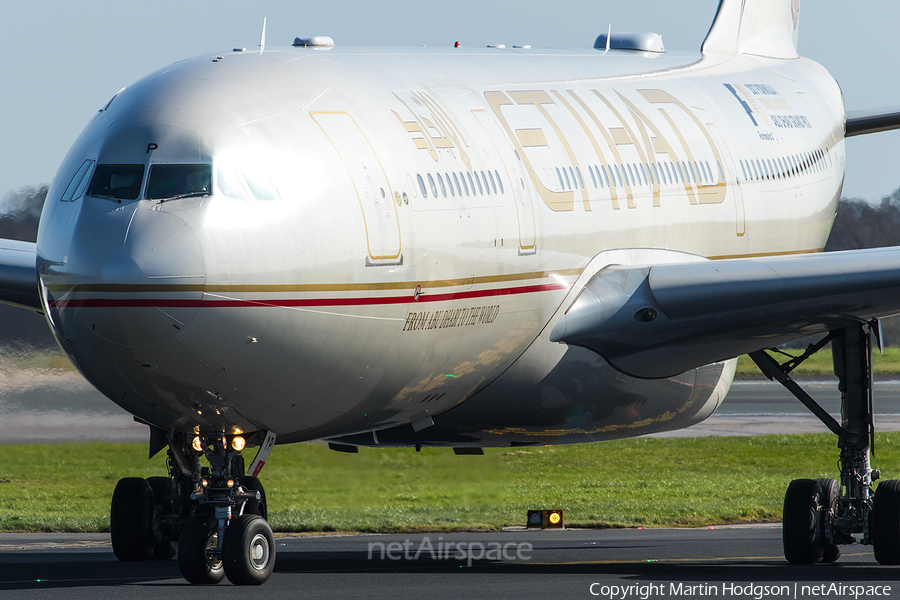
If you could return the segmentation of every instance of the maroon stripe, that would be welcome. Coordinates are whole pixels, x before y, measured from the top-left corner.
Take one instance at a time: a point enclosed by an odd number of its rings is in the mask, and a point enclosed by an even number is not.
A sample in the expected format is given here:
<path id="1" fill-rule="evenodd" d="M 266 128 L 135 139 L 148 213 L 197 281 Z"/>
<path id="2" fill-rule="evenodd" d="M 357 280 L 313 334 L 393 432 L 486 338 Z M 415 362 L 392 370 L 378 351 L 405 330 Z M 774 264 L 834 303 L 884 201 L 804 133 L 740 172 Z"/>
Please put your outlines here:
<path id="1" fill-rule="evenodd" d="M 179 308 L 214 307 L 219 308 L 260 306 L 265 307 L 309 307 L 387 305 L 434 302 L 513 295 L 568 289 L 571 284 L 554 283 L 550 284 L 439 294 L 420 294 L 418 301 L 414 301 L 412 295 L 379 297 L 306 299 L 234 300 L 128 299 L 85 299 L 61 300 L 50 302 L 51 306 L 60 308 L 77 307 L 110 308 L 115 307 L 125 308 L 140 307 Z"/>

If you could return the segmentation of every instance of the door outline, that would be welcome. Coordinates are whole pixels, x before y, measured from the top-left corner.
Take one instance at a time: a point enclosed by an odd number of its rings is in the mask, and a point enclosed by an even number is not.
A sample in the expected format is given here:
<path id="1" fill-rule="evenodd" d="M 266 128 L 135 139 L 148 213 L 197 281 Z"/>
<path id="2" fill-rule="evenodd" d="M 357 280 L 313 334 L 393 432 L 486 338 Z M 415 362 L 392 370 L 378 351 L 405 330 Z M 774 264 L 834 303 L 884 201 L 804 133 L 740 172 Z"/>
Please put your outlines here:
<path id="1" fill-rule="evenodd" d="M 386 172 L 371 143 L 351 115 L 344 111 L 310 111 L 310 116 L 322 130 L 337 152 L 353 184 L 363 218 L 367 244 L 367 266 L 393 265 L 402 264 L 402 244 L 398 211 L 394 203 L 392 190 Z M 366 144 L 362 149 L 363 155 L 367 146 L 373 160 L 372 166 L 377 165 L 378 173 L 368 172 L 364 156 L 361 165 L 362 169 L 354 169 L 348 164 L 347 147 L 343 153 L 340 145 L 336 140 L 339 129 L 327 126 L 323 121 L 327 121 L 316 116 L 330 116 L 345 117 L 345 131 L 353 135 L 358 134 Z M 378 186 L 385 191 L 380 201 L 375 190 Z M 377 185 L 380 181 L 373 182 L 372 177 L 383 179 L 383 187 Z M 393 227 L 384 227 L 389 221 L 393 221 Z"/>
<path id="2" fill-rule="evenodd" d="M 502 151 L 497 146 L 498 142 L 488 129 L 481 117 L 484 116 L 495 128 L 498 135 L 507 142 L 509 151 L 515 154 L 515 149 L 503 133 L 499 126 L 488 111 L 484 109 L 470 109 L 494 146 L 508 176 L 512 189 L 519 233 L 519 255 L 536 254 L 536 240 L 535 221 L 533 203 L 527 185 L 524 185 L 524 190 L 520 190 L 520 186 L 524 183 L 525 172 L 519 173 L 523 169 L 521 165 L 516 168 L 510 169 Z M 529 245 L 528 240 L 529 234 L 531 239 Z"/>
<path id="3" fill-rule="evenodd" d="M 706 124 L 719 148 L 723 165 L 723 174 L 726 178 L 726 191 L 733 180 L 731 187 L 734 195 L 736 237 L 743 237 L 746 232 L 746 217 L 742 191 L 739 179 L 737 167 L 728 148 L 725 144 L 724 139 L 716 127 L 712 122 Z"/>

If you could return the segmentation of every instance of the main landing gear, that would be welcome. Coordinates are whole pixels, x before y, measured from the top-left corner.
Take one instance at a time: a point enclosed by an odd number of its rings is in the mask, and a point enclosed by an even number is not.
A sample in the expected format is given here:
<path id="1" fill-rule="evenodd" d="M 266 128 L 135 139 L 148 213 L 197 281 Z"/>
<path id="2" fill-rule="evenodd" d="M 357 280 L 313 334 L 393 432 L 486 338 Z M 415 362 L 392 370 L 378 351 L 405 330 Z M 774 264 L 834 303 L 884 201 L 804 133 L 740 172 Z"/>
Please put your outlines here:
<path id="1" fill-rule="evenodd" d="M 870 451 L 874 455 L 874 425 L 872 375 L 872 341 L 881 335 L 877 321 L 834 331 L 817 344 L 810 346 L 804 354 L 779 365 L 766 350 L 754 352 L 750 356 L 766 376 L 777 380 L 803 403 L 837 436 L 840 450 L 840 482 L 833 479 L 800 479 L 792 481 L 785 494 L 783 521 L 783 542 L 785 557 L 791 564 L 833 563 L 840 557 L 840 545 L 859 543 L 873 545 L 875 557 L 880 564 L 893 565 L 900 564 L 900 480 L 883 481 L 873 493 L 871 487 L 881 474 L 869 466 Z M 842 420 L 838 422 L 789 377 L 789 373 L 807 358 L 825 346 L 829 341 L 832 345 L 835 375 L 839 378 Z"/>
<path id="2" fill-rule="evenodd" d="M 150 442 L 163 436 L 168 444 L 169 477 L 126 478 L 119 481 L 113 494 L 110 516 L 111 539 L 115 556 L 122 561 L 168 560 L 177 554 L 181 574 L 190 582 L 196 584 L 217 584 L 226 577 L 235 585 L 258 585 L 266 582 L 273 572 L 275 557 L 275 545 L 272 530 L 267 521 L 267 508 L 264 488 L 257 477 L 245 474 L 242 451 L 246 442 L 244 436 L 216 434 L 194 436 L 153 431 Z M 274 433 L 264 436 L 259 433 L 260 450 L 251 467 L 251 472 L 257 475 L 274 444 Z M 205 456 L 211 467 L 201 467 L 200 457 Z"/>

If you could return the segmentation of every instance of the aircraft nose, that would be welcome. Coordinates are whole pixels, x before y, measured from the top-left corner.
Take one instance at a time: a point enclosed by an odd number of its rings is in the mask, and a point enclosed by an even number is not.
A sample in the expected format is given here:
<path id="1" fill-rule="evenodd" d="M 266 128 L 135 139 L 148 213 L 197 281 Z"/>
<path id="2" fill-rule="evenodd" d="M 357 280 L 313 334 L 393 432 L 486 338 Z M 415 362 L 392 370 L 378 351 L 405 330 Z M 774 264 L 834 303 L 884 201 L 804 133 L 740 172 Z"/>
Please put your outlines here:
<path id="1" fill-rule="evenodd" d="M 202 246 L 193 227 L 176 212 L 167 211 L 164 204 L 141 202 L 96 215 L 79 223 L 67 259 L 68 285 L 54 285 L 57 307 L 73 307 L 80 316 L 74 319 L 87 327 L 96 335 L 112 343 L 125 346 L 149 346 L 174 336 L 192 320 L 202 293 L 206 270 Z"/>

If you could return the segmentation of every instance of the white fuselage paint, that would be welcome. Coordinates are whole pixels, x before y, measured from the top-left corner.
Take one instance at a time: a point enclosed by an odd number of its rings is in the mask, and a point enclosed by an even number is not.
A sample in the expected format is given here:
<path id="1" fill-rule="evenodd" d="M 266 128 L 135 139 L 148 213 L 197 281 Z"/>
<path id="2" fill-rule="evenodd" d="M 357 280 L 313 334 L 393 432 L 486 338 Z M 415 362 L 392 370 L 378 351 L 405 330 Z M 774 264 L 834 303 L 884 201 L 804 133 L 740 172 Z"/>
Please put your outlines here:
<path id="1" fill-rule="evenodd" d="M 591 51 L 287 49 L 184 60 L 129 87 L 92 121 L 66 158 L 48 195 L 38 239 L 38 263 L 49 319 L 62 347 L 83 374 L 107 396 L 146 422 L 181 431 L 272 430 L 284 441 L 341 436 L 404 426 L 481 405 L 458 430 L 485 431 L 480 444 L 508 444 L 511 439 L 581 441 L 646 433 L 690 425 L 710 415 L 730 386 L 733 362 L 711 365 L 665 381 L 639 381 L 616 372 L 596 354 L 547 342 L 546 327 L 587 275 L 612 260 L 645 262 L 817 252 L 823 249 L 840 194 L 844 167 L 843 108 L 839 89 L 828 73 L 811 61 L 734 56 L 683 56 Z M 215 192 L 208 198 L 121 201 L 90 197 L 60 202 L 65 188 L 85 158 L 104 164 L 212 163 Z M 281 199 L 249 200 L 226 197 L 221 167 L 231 164 L 266 173 Z M 528 402 L 543 416 L 502 427 L 503 416 Z M 586 399 L 571 375 L 559 375 L 569 360 L 582 376 L 601 385 Z"/>

